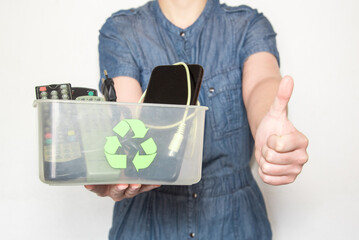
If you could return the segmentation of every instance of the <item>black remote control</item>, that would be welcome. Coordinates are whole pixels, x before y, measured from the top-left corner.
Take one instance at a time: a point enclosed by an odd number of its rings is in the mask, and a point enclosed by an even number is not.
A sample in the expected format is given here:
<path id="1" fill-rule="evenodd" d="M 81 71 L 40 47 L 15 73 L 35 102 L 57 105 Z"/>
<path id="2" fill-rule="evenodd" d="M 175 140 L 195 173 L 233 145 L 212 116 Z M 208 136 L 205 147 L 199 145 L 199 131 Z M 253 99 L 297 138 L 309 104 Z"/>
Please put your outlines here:
<path id="1" fill-rule="evenodd" d="M 63 83 L 65 84 L 55 84 L 49 85 L 37 86 L 35 87 L 36 95 L 36 99 L 44 99 L 42 100 L 48 99 L 52 99 L 57 100 L 61 99 L 66 100 L 70 100 L 72 99 L 72 95 L 71 84 L 67 83 Z"/>
<path id="2" fill-rule="evenodd" d="M 56 182 L 77 179 L 86 177 L 86 165 L 83 154 L 81 143 L 81 133 L 77 122 L 74 122 L 72 116 L 78 113 L 77 112 L 73 104 L 59 104 L 55 102 L 56 107 L 54 110 L 53 104 L 45 103 L 41 105 L 42 119 L 43 119 L 41 131 L 42 136 L 43 148 L 44 178 L 48 181 L 52 181 Z"/>
<path id="3" fill-rule="evenodd" d="M 83 96 L 89 97 L 98 96 L 97 90 L 95 89 L 80 87 L 73 87 L 71 88 L 72 92 L 72 99 L 75 100 L 79 97 L 85 97 Z"/>

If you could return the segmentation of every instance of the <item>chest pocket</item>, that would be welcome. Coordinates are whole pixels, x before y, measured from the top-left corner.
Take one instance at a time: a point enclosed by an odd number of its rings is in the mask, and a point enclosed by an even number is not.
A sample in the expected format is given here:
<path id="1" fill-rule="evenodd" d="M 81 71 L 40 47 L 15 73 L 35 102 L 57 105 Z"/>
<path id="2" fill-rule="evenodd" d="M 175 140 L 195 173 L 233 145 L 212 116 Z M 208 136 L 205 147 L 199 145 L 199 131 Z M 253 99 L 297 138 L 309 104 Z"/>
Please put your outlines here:
<path id="1" fill-rule="evenodd" d="M 239 69 L 234 69 L 217 75 L 206 80 L 204 87 L 208 94 L 208 104 L 209 108 L 208 115 L 213 132 L 214 138 L 219 139 L 234 134 L 238 134 L 243 125 L 244 120 L 245 110 L 242 95 L 241 72 Z"/>

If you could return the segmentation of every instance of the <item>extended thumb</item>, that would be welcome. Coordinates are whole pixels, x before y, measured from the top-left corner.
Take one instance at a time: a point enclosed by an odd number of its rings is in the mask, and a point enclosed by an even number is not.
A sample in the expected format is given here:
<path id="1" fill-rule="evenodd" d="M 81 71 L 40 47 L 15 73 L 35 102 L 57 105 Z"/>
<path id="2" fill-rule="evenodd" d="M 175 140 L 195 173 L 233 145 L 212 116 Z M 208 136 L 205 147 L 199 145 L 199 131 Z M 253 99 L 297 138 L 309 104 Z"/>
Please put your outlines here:
<path id="1" fill-rule="evenodd" d="M 277 116 L 281 115 L 284 111 L 286 111 L 288 103 L 293 91 L 294 83 L 293 79 L 289 76 L 284 76 L 286 77 L 283 77 L 280 83 L 277 94 L 271 108 L 272 113 Z"/>

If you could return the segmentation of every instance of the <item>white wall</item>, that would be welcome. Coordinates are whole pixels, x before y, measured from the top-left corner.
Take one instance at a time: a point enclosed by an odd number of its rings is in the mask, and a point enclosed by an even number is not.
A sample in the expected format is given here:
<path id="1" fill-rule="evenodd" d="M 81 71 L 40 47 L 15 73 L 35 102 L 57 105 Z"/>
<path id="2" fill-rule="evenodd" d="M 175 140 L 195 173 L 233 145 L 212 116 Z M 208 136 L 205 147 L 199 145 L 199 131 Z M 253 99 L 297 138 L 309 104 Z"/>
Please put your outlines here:
<path id="1" fill-rule="evenodd" d="M 36 110 L 31 106 L 35 96 L 34 85 L 69 82 L 76 86 L 86 86 L 96 88 L 99 75 L 97 45 L 98 30 L 110 14 L 118 9 L 141 5 L 146 1 L 92 0 L 14 0 L 0 2 L 0 75 L 2 86 L 0 141 L 0 239 L 105 239 L 111 223 L 112 200 L 100 198 L 80 187 L 51 187 L 41 183 L 38 177 Z M 275 239 L 359 239 L 357 231 L 359 227 L 359 180 L 356 173 L 359 168 L 358 154 L 359 118 L 359 86 L 357 72 L 359 64 L 359 3 L 355 0 L 302 1 L 272 0 L 242 1 L 228 0 L 229 5 L 244 3 L 259 9 L 270 19 L 278 35 L 278 46 L 281 53 L 282 73 L 292 75 L 295 80 L 295 89 L 290 104 L 290 117 L 299 130 L 305 133 L 310 139 L 309 153 L 311 159 L 295 183 L 287 186 L 275 187 L 260 184 L 266 199 Z"/>

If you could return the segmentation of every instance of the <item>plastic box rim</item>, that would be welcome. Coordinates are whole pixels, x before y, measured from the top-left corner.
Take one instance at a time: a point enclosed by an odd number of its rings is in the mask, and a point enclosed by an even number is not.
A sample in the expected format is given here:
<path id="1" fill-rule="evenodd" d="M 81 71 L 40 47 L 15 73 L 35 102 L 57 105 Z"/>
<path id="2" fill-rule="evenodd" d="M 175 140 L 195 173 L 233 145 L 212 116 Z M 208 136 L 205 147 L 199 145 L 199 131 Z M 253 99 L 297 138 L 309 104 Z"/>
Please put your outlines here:
<path id="1" fill-rule="evenodd" d="M 105 105 L 109 105 L 130 106 L 130 105 L 135 106 L 144 106 L 153 107 L 172 108 L 184 108 L 195 109 L 208 110 L 208 107 L 204 106 L 196 105 L 187 105 L 167 104 L 146 103 L 140 103 L 120 102 L 100 101 L 85 101 L 65 100 L 56 100 L 50 99 L 42 100 L 38 99 L 33 102 L 33 107 L 36 108 L 39 102 L 40 103 L 66 103 L 87 104 L 97 104 L 101 105 L 101 104 Z"/>

